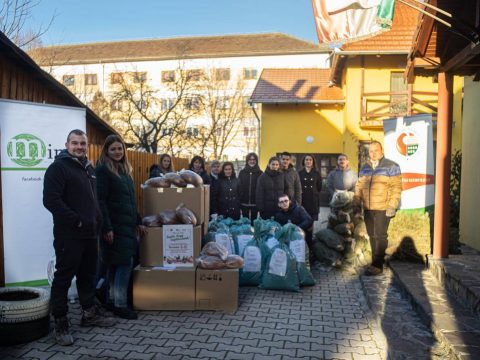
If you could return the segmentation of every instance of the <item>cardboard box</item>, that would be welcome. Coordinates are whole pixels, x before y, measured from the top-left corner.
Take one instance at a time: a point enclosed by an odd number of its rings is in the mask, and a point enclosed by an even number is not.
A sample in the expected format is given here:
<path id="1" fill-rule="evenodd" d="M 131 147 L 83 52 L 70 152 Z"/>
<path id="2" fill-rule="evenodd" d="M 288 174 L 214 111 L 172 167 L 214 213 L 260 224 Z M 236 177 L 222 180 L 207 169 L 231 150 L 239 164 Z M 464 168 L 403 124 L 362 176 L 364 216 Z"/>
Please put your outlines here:
<path id="1" fill-rule="evenodd" d="M 148 227 L 148 233 L 140 240 L 139 251 L 140 264 L 142 267 L 163 266 L 164 264 L 164 257 L 163 248 L 164 244 L 163 239 L 163 227 Z M 202 233 L 202 225 L 198 225 L 193 228 L 193 255 L 194 259 L 198 257 L 201 251 Z"/>
<path id="2" fill-rule="evenodd" d="M 185 268 L 169 269 L 153 267 L 147 268 L 135 267 L 133 277 L 133 307 L 137 310 L 195 310 L 195 268 Z"/>
<path id="3" fill-rule="evenodd" d="M 197 267 L 196 276 L 196 310 L 223 310 L 229 312 L 235 312 L 238 307 L 239 269 L 232 269 L 212 270 L 202 269 Z"/>
<path id="4" fill-rule="evenodd" d="M 202 224 L 205 220 L 205 188 L 204 186 L 196 188 L 154 188 L 148 187 L 143 190 L 143 201 L 144 207 L 143 216 L 155 215 L 163 210 L 170 209 L 175 210 L 180 203 L 182 203 L 196 215 L 198 225 Z"/>

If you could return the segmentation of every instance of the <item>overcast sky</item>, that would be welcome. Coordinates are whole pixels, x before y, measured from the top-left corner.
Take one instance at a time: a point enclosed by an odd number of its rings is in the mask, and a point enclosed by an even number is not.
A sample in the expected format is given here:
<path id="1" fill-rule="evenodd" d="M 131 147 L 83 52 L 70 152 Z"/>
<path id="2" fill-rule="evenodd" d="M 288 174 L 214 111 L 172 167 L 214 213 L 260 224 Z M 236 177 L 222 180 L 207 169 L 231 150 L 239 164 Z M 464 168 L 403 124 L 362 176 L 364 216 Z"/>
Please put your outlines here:
<path id="1" fill-rule="evenodd" d="M 282 32 L 311 42 L 318 43 L 315 30 L 311 0 L 183 0 L 179 1 L 163 0 L 95 0 L 40 0 L 39 5 L 35 8 L 30 22 L 33 26 L 44 25 L 55 15 L 52 25 L 43 38 L 44 45 L 50 45 L 121 40 L 143 39 L 199 35 L 244 34 L 267 32 Z"/>

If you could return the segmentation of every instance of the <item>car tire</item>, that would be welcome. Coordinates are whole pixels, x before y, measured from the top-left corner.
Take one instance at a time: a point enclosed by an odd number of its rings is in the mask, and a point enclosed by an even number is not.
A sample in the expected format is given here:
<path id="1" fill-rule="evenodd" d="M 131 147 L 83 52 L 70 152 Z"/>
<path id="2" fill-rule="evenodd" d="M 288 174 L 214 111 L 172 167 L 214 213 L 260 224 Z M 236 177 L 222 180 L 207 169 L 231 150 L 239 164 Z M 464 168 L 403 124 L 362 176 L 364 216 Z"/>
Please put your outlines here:
<path id="1" fill-rule="evenodd" d="M 32 321 L 43 318 L 49 314 L 49 308 L 50 292 L 47 290 L 42 288 L 24 287 L 9 287 L 5 288 L 0 288 L 0 324 L 26 322 Z"/>
<path id="2" fill-rule="evenodd" d="M 6 323 L 0 323 L 0 346 L 10 346 L 30 342 L 48 335 L 50 331 L 50 319 L 48 315 L 45 317 L 31 321 L 26 322 Z"/>

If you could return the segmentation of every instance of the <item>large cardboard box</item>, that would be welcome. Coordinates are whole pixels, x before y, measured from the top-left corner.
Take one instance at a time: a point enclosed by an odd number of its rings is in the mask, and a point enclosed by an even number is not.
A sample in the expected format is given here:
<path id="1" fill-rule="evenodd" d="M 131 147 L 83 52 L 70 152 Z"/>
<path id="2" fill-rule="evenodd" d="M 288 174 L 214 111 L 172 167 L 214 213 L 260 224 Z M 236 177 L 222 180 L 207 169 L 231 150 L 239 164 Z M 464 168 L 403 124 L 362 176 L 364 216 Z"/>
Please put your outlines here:
<path id="1" fill-rule="evenodd" d="M 238 299 L 239 273 L 238 269 L 232 269 L 212 270 L 202 269 L 197 267 L 196 278 L 196 310 L 222 310 L 228 312 L 235 312 L 238 307 Z"/>
<path id="2" fill-rule="evenodd" d="M 157 214 L 163 210 L 170 209 L 175 210 L 180 203 L 182 203 L 196 215 L 198 225 L 202 224 L 205 220 L 205 186 L 195 188 L 154 188 L 148 187 L 143 189 L 143 198 L 144 210 L 143 215 L 145 216 Z"/>
<path id="3" fill-rule="evenodd" d="M 135 267 L 133 277 L 133 307 L 138 310 L 195 310 L 195 268 L 184 268 L 168 269 L 156 267 L 145 268 L 141 267 Z"/>
<path id="4" fill-rule="evenodd" d="M 140 264 L 142 267 L 163 266 L 164 264 L 164 255 L 163 248 L 164 244 L 163 237 L 163 227 L 149 227 L 146 235 L 141 239 L 139 252 Z M 193 228 L 193 255 L 194 259 L 198 257 L 201 251 L 202 233 L 202 225 L 198 225 Z"/>

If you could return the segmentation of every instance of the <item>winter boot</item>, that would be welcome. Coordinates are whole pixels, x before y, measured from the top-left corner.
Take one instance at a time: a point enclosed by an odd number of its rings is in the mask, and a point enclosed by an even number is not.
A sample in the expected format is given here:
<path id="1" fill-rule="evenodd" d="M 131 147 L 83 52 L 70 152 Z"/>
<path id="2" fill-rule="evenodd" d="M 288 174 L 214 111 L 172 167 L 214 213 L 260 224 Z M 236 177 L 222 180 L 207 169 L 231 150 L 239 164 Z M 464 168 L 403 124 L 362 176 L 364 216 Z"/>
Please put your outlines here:
<path id="1" fill-rule="evenodd" d="M 55 340 L 58 345 L 64 346 L 68 346 L 74 344 L 74 340 L 72 336 L 69 331 L 69 322 L 66 316 L 63 317 L 55 318 L 54 321 L 55 322 L 54 327 L 54 332 Z"/>
<path id="2" fill-rule="evenodd" d="M 115 320 L 111 317 L 107 317 L 104 312 L 98 306 L 94 305 L 88 309 L 82 311 L 81 326 L 84 327 L 110 327 L 116 324 Z"/>

